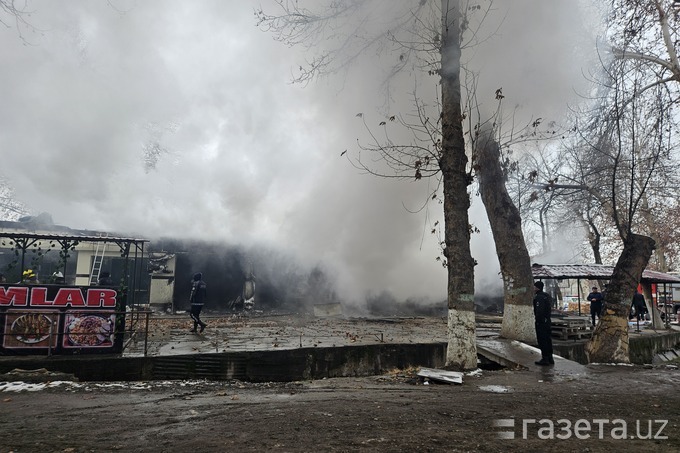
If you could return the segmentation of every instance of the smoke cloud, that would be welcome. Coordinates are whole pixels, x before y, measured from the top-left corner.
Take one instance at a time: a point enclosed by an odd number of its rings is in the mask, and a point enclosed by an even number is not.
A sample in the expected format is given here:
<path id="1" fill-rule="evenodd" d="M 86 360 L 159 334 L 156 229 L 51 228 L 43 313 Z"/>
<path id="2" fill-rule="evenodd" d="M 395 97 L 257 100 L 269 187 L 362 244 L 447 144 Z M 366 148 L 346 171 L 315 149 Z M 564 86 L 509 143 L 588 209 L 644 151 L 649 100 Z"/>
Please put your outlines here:
<path id="1" fill-rule="evenodd" d="M 438 260 L 438 238 L 429 232 L 433 223 L 443 217 L 437 203 L 416 214 L 408 213 L 428 196 L 427 182 L 385 180 L 362 175 L 339 155 L 345 150 L 356 150 L 356 138 L 363 138 L 357 112 L 379 118 L 384 105 L 374 60 L 370 55 L 344 76 L 327 78 L 304 87 L 290 83 L 291 71 L 307 58 L 303 48 L 287 48 L 256 28 L 251 2 L 153 0 L 141 2 L 131 0 L 50 2 L 30 1 L 29 26 L 0 27 L 0 56 L 6 64 L 0 74 L 2 175 L 16 191 L 16 197 L 36 213 L 48 211 L 56 223 L 75 228 L 105 230 L 151 238 L 169 237 L 284 249 L 311 270 L 320 263 L 335 276 L 338 296 L 351 301 L 386 291 L 398 298 L 446 299 L 446 272 Z M 581 76 L 582 63 L 574 44 L 586 35 L 579 28 L 579 9 L 574 1 L 515 0 L 500 3 L 485 27 L 489 39 L 463 57 L 480 76 L 479 94 L 491 100 L 494 90 L 502 86 L 508 100 L 531 116 L 561 116 Z M 474 195 L 471 219 L 482 231 L 472 239 L 473 253 L 478 262 L 476 287 L 482 292 L 500 287 L 498 265 L 483 209 Z M 412 98 L 405 95 L 390 106 L 392 112 L 407 111 Z M 419 92 L 436 92 L 436 78 L 423 78 Z M 400 93 L 413 92 L 413 79 Z"/>

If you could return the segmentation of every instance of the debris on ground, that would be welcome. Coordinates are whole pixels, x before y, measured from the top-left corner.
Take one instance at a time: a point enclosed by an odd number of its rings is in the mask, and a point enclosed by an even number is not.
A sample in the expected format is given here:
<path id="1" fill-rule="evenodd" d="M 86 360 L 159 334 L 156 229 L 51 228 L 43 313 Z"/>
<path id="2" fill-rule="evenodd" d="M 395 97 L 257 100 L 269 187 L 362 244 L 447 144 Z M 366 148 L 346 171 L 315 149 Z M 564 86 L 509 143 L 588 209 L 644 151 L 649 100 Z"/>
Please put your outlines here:
<path id="1" fill-rule="evenodd" d="M 421 377 L 430 379 L 435 381 L 440 382 L 451 384 L 463 384 L 463 373 L 459 372 L 421 367 L 417 375 Z"/>

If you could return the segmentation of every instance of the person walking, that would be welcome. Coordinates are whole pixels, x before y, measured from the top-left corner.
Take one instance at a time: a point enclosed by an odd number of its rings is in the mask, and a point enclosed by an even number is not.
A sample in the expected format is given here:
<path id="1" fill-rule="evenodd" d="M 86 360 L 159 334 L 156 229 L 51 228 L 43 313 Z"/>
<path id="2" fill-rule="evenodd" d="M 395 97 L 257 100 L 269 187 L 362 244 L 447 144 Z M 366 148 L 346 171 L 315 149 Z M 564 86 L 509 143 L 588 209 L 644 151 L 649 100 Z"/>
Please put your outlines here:
<path id="1" fill-rule="evenodd" d="M 636 317 L 638 322 L 644 320 L 644 317 L 647 312 L 646 302 L 644 296 L 637 290 L 636 293 L 633 297 L 632 303 L 632 307 L 634 310 L 634 314 Z"/>
<path id="2" fill-rule="evenodd" d="M 534 362 L 541 366 L 554 364 L 551 334 L 551 321 L 552 299 L 549 294 L 543 291 L 544 285 L 541 281 L 534 282 L 535 294 L 533 301 L 534 308 L 535 324 L 538 346 L 541 351 L 542 360 Z"/>
<path id="3" fill-rule="evenodd" d="M 204 305 L 207 293 L 207 285 L 202 279 L 202 273 L 198 272 L 193 277 L 192 287 L 190 297 L 191 308 L 190 312 L 190 316 L 193 321 L 193 327 L 190 331 L 196 334 L 198 326 L 200 326 L 200 333 L 203 332 L 207 324 L 200 319 L 200 314 Z"/>
<path id="4" fill-rule="evenodd" d="M 592 291 L 587 297 L 587 299 L 590 303 L 590 312 L 592 320 L 592 325 L 594 329 L 596 322 L 596 316 L 598 320 L 601 318 L 601 314 L 603 306 L 603 301 L 604 295 L 599 291 L 597 287 L 592 287 Z"/>

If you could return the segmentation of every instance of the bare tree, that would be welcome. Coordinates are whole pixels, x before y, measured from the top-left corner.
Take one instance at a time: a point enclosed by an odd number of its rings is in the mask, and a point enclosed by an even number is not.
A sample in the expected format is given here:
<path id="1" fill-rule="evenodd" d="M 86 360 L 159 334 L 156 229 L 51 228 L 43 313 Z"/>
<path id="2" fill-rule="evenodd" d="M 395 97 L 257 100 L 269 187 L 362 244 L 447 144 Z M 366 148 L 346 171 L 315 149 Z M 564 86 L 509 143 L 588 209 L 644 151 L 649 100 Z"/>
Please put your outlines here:
<path id="1" fill-rule="evenodd" d="M 678 3 L 670 0 L 656 0 L 648 2 L 629 2 L 625 0 L 609 0 L 603 3 L 608 8 L 605 13 L 607 29 L 605 33 L 602 47 L 606 52 L 604 65 L 608 66 L 619 62 L 635 73 L 636 85 L 625 92 L 618 90 L 619 96 L 627 96 L 627 99 L 618 99 L 622 107 L 633 99 L 648 96 L 647 102 L 666 90 L 665 99 L 661 103 L 657 102 L 657 108 L 665 111 L 675 109 L 678 101 L 677 83 L 680 75 L 678 60 L 674 42 L 678 34 Z M 568 196 L 573 202 L 563 204 L 572 208 L 577 220 L 589 226 L 590 244 L 598 248 L 601 243 L 602 232 L 608 228 L 603 219 L 612 217 L 612 207 L 606 197 L 593 200 L 599 193 L 588 190 L 598 186 L 608 165 L 606 157 L 589 149 L 589 145 L 582 141 L 566 146 L 566 152 L 570 157 L 564 162 L 570 164 L 553 172 L 541 174 L 539 165 L 535 166 L 539 171 L 538 181 L 543 181 L 546 192 L 568 186 L 584 188 L 581 194 L 571 191 Z M 662 181 L 662 185 L 650 180 L 641 198 L 640 209 L 650 235 L 656 240 L 654 229 L 660 220 L 652 214 L 658 212 L 659 204 L 672 203 L 677 192 L 677 174 L 674 170 L 676 164 L 666 150 L 655 163 L 656 181 Z M 590 112 L 578 112 L 577 126 L 574 130 L 589 136 L 586 142 L 598 134 L 592 128 L 601 122 L 580 121 L 580 117 L 596 118 L 609 113 L 612 87 L 606 83 L 600 86 L 598 93 L 599 104 Z M 664 117 L 665 127 L 674 129 L 673 136 L 669 135 L 668 140 L 674 142 L 677 138 L 677 125 L 673 124 L 673 114 Z M 664 267 L 663 244 L 657 244 L 655 251 L 657 266 Z M 649 96 L 647 92 L 660 86 L 665 88 Z M 595 260 L 599 263 L 599 251 L 594 249 Z M 604 207 L 605 216 L 593 207 Z M 553 184 L 557 177 L 562 184 Z M 560 198 L 564 198 L 565 193 L 560 193 Z M 644 107 L 639 103 L 638 111 Z M 609 61 L 607 57 L 612 57 L 614 62 Z"/>
<path id="2" fill-rule="evenodd" d="M 483 117 L 476 100 L 477 92 L 470 91 L 470 110 L 468 116 L 471 120 L 469 140 L 473 151 L 473 167 L 479 186 L 479 192 L 489 220 L 499 262 L 503 283 L 504 308 L 501 336 L 527 342 L 535 342 L 536 335 L 533 320 L 533 281 L 529 251 L 526 243 L 520 206 L 516 205 L 508 189 L 508 175 L 517 171 L 517 161 L 511 157 L 513 146 L 549 139 L 553 135 L 552 131 L 539 130 L 541 119 L 533 120 L 521 128 L 514 129 L 515 118 L 503 118 L 502 114 L 503 94 L 500 88 L 494 92 L 499 108 L 489 117 Z M 508 123 L 508 131 L 502 128 Z"/>
<path id="3" fill-rule="evenodd" d="M 478 176 L 480 194 L 489 219 L 502 274 L 504 294 L 504 310 L 501 336 L 528 342 L 534 342 L 536 336 L 533 321 L 532 289 L 533 283 L 530 258 L 524 237 L 519 209 L 514 204 L 505 186 L 507 178 L 501 165 L 501 149 L 490 128 L 484 128 L 476 142 L 475 151 L 475 166 Z"/>
<path id="4" fill-rule="evenodd" d="M 655 0 L 647 2 L 628 2 L 620 0 L 609 1 L 608 29 L 606 36 L 608 49 L 614 58 L 637 72 L 641 81 L 630 96 L 639 98 L 646 95 L 648 91 L 660 87 L 653 96 L 660 100 L 660 109 L 674 112 L 680 100 L 678 88 L 680 81 L 680 63 L 677 50 L 677 41 L 680 31 L 680 3 L 673 0 Z M 656 241 L 655 256 L 655 265 L 661 270 L 669 270 L 666 261 L 667 243 L 662 240 L 662 234 L 657 231 L 658 219 L 653 215 L 654 209 L 659 207 L 654 198 L 665 198 L 664 204 L 672 202 L 677 194 L 677 174 L 664 167 L 664 161 L 659 161 L 658 172 L 665 182 L 663 191 L 654 192 L 654 186 L 641 199 L 641 212 L 650 235 Z M 673 124 L 674 135 L 670 140 L 677 141 L 677 125 Z M 673 114 L 665 119 L 667 129 L 672 121 Z M 664 192 L 671 192 L 669 197 L 663 197 Z"/>
<path id="5" fill-rule="evenodd" d="M 323 14 L 318 14 L 298 4 L 278 0 L 280 14 L 270 14 L 260 10 L 256 12 L 260 27 L 274 33 L 275 38 L 289 45 L 313 46 L 323 41 L 329 46 L 310 60 L 306 66 L 301 66 L 295 80 L 304 84 L 318 76 L 347 71 L 367 49 L 388 49 L 397 57 L 387 76 L 396 74 L 409 64 L 431 75 L 438 75 L 440 84 L 440 113 L 433 121 L 424 113 L 423 104 L 417 105 L 416 120 L 412 124 L 426 141 L 415 139 L 414 143 L 405 145 L 381 144 L 374 149 L 381 153 L 394 177 L 435 177 L 443 190 L 444 230 L 443 253 L 448 275 L 448 341 L 446 366 L 457 369 L 472 369 L 477 367 L 474 303 L 474 263 L 470 249 L 470 227 L 468 216 L 470 201 L 468 190 L 471 180 L 463 132 L 461 101 L 461 50 L 465 45 L 464 37 L 470 26 L 468 12 L 486 13 L 479 5 L 462 7 L 460 0 L 416 1 L 401 3 L 372 0 L 330 2 Z M 379 29 L 370 21 L 378 10 L 384 23 L 386 11 L 390 13 L 389 29 Z M 385 120 L 406 123 L 411 121 L 403 116 L 391 115 Z M 377 175 L 359 159 L 358 166 Z M 436 195 L 436 187 L 431 194 Z"/>
<path id="6" fill-rule="evenodd" d="M 541 252 L 549 250 L 550 212 L 560 198 L 556 196 L 557 177 L 542 179 L 549 181 L 548 190 L 536 190 L 536 183 L 539 173 L 535 170 L 509 184 L 509 175 L 518 175 L 520 162 L 512 157 L 514 147 L 545 144 L 559 137 L 557 124 L 551 121 L 544 126 L 542 118 L 534 118 L 519 128 L 514 117 L 503 118 L 502 107 L 504 96 L 500 88 L 494 92 L 499 108 L 487 119 L 480 113 L 475 94 L 469 104 L 471 108 L 469 118 L 476 118 L 470 129 L 470 140 L 473 151 L 473 168 L 479 184 L 479 192 L 489 219 L 503 280 L 504 308 L 501 335 L 508 338 L 535 343 L 535 327 L 533 321 L 533 279 L 522 214 L 522 199 L 518 194 L 525 192 L 525 213 L 531 212 L 526 218 L 537 222 L 541 236 Z M 560 166 L 549 162 L 544 153 L 535 155 L 527 154 L 523 161 L 536 168 L 538 162 L 551 173 L 551 166 Z M 511 196 L 512 190 L 517 194 L 516 199 Z"/>
<path id="7" fill-rule="evenodd" d="M 593 124 L 594 135 L 587 150 L 591 163 L 590 168 L 600 181 L 605 182 L 600 188 L 591 185 L 590 192 L 600 203 L 601 208 L 609 213 L 623 243 L 623 250 L 616 264 L 605 298 L 605 313 L 586 349 L 590 361 L 607 362 L 628 362 L 628 319 L 630 304 L 655 245 L 653 238 L 639 233 L 643 224 L 642 207 L 647 193 L 652 185 L 653 178 L 669 145 L 666 139 L 668 114 L 662 107 L 663 89 L 662 84 L 648 88 L 644 71 L 636 66 L 631 68 L 627 59 L 609 66 L 607 73 L 609 93 L 606 106 Z"/>
<path id="8" fill-rule="evenodd" d="M 607 17 L 606 48 L 614 59 L 603 62 L 605 79 L 600 88 L 600 98 L 588 124 L 578 130 L 584 139 L 576 153 L 579 169 L 571 175 L 588 187 L 585 198 L 588 208 L 594 205 L 612 221 L 623 246 L 606 295 L 606 312 L 587 348 L 590 361 L 629 362 L 627 324 L 630 302 L 640 280 L 641 275 L 656 248 L 656 265 L 666 269 L 666 248 L 659 233 L 658 221 L 653 214 L 663 202 L 665 192 L 672 188 L 675 175 L 671 156 L 677 139 L 677 125 L 674 120 L 678 96 L 677 84 L 680 80 L 680 70 L 676 49 L 679 22 L 675 2 L 660 0 L 645 2 L 628 2 L 624 0 L 611 0 Z"/>

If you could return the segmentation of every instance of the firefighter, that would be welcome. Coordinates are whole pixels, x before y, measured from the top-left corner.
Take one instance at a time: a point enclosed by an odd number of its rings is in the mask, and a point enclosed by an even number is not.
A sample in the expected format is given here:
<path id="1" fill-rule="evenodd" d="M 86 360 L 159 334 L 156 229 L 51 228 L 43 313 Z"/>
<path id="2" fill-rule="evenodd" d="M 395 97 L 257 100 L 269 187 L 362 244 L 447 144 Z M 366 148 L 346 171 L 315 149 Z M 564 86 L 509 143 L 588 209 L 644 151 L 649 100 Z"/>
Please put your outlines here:
<path id="1" fill-rule="evenodd" d="M 24 271 L 23 270 L 21 283 L 24 284 L 38 284 L 37 276 L 35 272 L 31 269 L 28 269 Z"/>
<path id="2" fill-rule="evenodd" d="M 207 324 L 200 319 L 200 315 L 206 298 L 207 290 L 206 292 L 207 285 L 202 279 L 202 273 L 197 273 L 193 275 L 192 287 L 190 297 L 191 308 L 190 311 L 190 316 L 193 321 L 193 329 L 189 330 L 193 333 L 197 333 L 198 326 L 200 325 L 200 333 L 203 332 Z"/>

